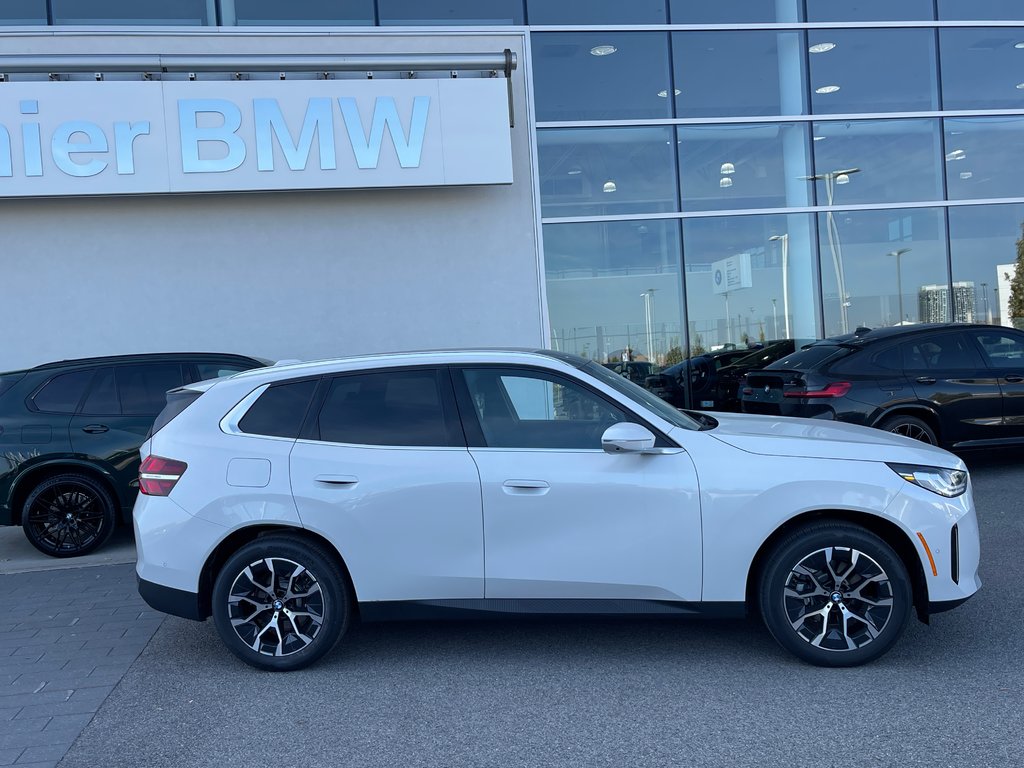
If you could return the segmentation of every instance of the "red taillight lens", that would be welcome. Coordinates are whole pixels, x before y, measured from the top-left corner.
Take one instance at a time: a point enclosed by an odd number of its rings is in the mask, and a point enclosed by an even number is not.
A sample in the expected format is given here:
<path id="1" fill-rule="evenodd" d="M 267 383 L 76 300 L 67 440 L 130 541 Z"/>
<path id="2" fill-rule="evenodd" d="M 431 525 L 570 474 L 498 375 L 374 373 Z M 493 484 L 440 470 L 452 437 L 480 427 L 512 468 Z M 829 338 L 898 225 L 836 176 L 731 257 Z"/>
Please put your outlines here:
<path id="1" fill-rule="evenodd" d="M 819 390 L 795 390 L 783 392 L 785 397 L 798 398 L 832 398 L 841 397 L 847 394 L 852 385 L 850 382 L 835 382 Z"/>
<path id="2" fill-rule="evenodd" d="M 157 456 L 148 456 L 143 461 L 140 468 L 140 492 L 146 495 L 157 496 L 168 496 L 187 468 L 187 463 Z"/>

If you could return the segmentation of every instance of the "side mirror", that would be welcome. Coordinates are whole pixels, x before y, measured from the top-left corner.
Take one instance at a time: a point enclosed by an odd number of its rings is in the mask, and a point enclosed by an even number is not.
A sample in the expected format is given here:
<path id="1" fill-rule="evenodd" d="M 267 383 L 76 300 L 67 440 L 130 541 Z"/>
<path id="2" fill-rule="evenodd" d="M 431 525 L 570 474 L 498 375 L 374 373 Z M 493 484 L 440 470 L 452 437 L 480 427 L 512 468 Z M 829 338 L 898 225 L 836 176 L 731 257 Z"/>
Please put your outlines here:
<path id="1" fill-rule="evenodd" d="M 620 422 L 609 427 L 602 435 L 602 448 L 609 453 L 618 453 L 622 452 L 637 453 L 652 450 L 655 444 L 655 435 L 643 425 L 626 422 Z"/>

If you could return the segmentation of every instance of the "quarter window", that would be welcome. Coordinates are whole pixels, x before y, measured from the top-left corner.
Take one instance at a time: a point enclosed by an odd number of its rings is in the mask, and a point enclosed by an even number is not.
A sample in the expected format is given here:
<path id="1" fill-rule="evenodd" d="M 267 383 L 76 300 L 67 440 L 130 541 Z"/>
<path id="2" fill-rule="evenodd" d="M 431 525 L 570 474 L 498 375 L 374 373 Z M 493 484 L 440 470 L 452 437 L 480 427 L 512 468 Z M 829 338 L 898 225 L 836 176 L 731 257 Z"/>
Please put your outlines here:
<path id="1" fill-rule="evenodd" d="M 94 370 L 84 370 L 71 372 L 59 375 L 50 380 L 33 398 L 33 402 L 38 410 L 47 412 L 71 414 L 75 412 L 94 374 Z"/>
<path id="2" fill-rule="evenodd" d="M 318 380 L 313 379 L 295 382 L 289 382 L 272 386 L 263 393 L 239 422 L 238 426 L 242 432 L 266 436 L 274 436 L 294 439 L 298 436 Z"/>

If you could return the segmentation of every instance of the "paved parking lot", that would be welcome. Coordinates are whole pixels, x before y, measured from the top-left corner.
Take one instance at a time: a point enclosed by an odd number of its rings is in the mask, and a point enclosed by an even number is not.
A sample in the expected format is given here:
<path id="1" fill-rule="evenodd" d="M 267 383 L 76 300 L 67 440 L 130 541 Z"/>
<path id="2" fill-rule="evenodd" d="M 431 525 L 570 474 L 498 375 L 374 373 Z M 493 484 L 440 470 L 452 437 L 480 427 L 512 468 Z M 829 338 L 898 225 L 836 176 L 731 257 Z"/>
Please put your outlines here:
<path id="1" fill-rule="evenodd" d="M 661 766 L 1016 766 L 1022 764 L 1024 642 L 1019 607 L 1020 542 L 1024 540 L 1023 453 L 970 457 L 983 536 L 983 592 L 956 611 L 934 617 L 930 628 L 913 622 L 895 650 L 872 666 L 850 670 L 823 670 L 802 665 L 781 651 L 757 622 L 571 621 L 377 625 L 355 628 L 340 648 L 312 670 L 285 675 L 259 673 L 241 664 L 222 647 L 212 625 L 153 616 L 135 596 L 131 566 L 120 565 L 0 576 L 8 602 L 0 630 L 0 765 L 121 766 L 239 766 L 274 764 L 316 766 Z"/>

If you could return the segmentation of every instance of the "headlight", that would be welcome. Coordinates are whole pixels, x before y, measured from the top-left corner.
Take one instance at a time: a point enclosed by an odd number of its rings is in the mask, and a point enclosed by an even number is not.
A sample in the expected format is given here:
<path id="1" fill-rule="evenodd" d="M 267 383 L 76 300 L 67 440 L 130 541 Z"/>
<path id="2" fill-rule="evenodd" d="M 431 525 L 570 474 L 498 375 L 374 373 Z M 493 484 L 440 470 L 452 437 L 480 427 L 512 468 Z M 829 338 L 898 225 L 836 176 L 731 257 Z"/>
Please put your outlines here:
<path id="1" fill-rule="evenodd" d="M 964 493 L 967 489 L 968 475 L 966 471 L 923 466 L 917 466 L 891 463 L 886 465 L 907 481 L 945 497 L 955 497 Z"/>

